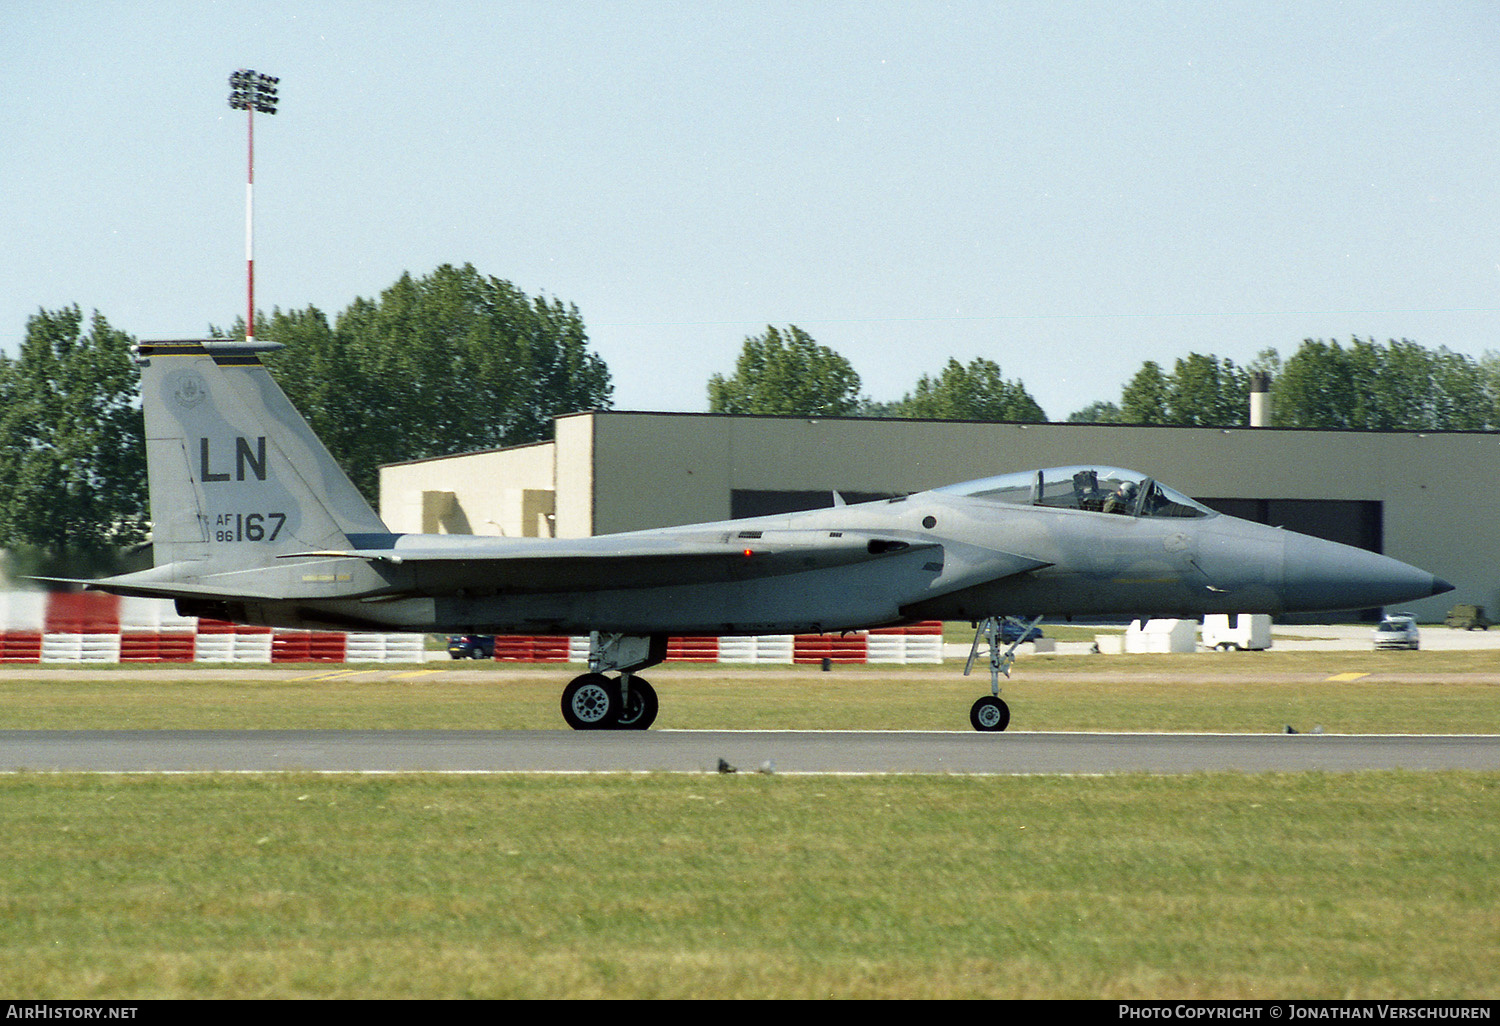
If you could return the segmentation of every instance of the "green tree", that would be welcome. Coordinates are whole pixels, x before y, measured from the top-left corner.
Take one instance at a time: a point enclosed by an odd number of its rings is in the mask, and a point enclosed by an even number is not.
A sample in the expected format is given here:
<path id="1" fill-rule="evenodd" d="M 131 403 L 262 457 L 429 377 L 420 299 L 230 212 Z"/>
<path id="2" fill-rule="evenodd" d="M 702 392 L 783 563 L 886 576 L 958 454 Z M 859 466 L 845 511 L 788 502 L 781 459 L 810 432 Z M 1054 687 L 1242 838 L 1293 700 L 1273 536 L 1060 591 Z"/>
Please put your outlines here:
<path id="1" fill-rule="evenodd" d="M 131 352 L 134 339 L 112 328 L 97 311 L 87 323 L 77 305 L 54 311 L 42 310 L 30 318 L 17 360 L 0 359 L 0 547 L 37 549 L 47 567 L 70 573 L 107 566 L 118 549 L 143 540 L 147 523 L 144 445 L 138 375 Z"/>
<path id="2" fill-rule="evenodd" d="M 1298 427 L 1343 428 L 1351 427 L 1356 400 L 1352 370 L 1344 352 L 1338 344 L 1308 339 L 1283 365 L 1272 386 L 1273 421 L 1277 426 Z"/>
<path id="3" fill-rule="evenodd" d="M 1484 364 L 1443 348 L 1431 351 L 1409 340 L 1392 340 L 1384 344 L 1354 337 L 1346 347 L 1336 342 L 1307 339 L 1282 367 L 1272 387 L 1273 417 L 1277 426 L 1367 430 L 1481 430 L 1498 426 L 1496 397 L 1500 395 L 1500 379 Z"/>
<path id="4" fill-rule="evenodd" d="M 826 416 L 846 416 L 856 414 L 860 407 L 860 378 L 843 356 L 817 343 L 797 326 L 790 326 L 783 332 L 769 325 L 764 334 L 746 338 L 732 377 L 715 374 L 708 381 L 709 413 Z"/>
<path id="5" fill-rule="evenodd" d="M 1000 366 L 986 358 L 975 358 L 966 366 L 951 358 L 938 377 L 923 376 L 900 404 L 901 415 L 914 418 L 991 421 L 1045 422 L 1044 412 L 1020 382 L 1004 380 Z"/>
<path id="6" fill-rule="evenodd" d="M 378 467 L 384 463 L 535 441 L 550 437 L 555 416 L 610 406 L 614 389 L 605 363 L 589 350 L 586 330 L 576 307 L 553 300 L 529 297 L 506 281 L 481 275 L 471 266 L 442 265 L 422 279 L 405 274 L 376 300 L 357 298 L 330 326 L 324 313 L 311 307 L 258 319 L 256 335 L 287 346 L 266 358 L 267 366 L 362 491 L 373 499 L 378 490 Z"/>
<path id="7" fill-rule="evenodd" d="M 1432 413 L 1435 420 L 1446 425 L 1452 430 L 1480 430 L 1500 426 L 1500 420 L 1496 416 L 1496 390 L 1482 363 L 1441 348 L 1433 356 L 1430 374 L 1433 387 Z"/>
<path id="8" fill-rule="evenodd" d="M 1232 361 L 1191 352 L 1187 357 L 1176 361 L 1173 372 L 1166 381 L 1166 423 L 1191 426 L 1217 426 L 1242 425 L 1248 422 L 1250 372 L 1236 367 Z"/>
<path id="9" fill-rule="evenodd" d="M 1269 350 L 1261 353 L 1250 367 L 1238 367 L 1230 360 L 1195 352 L 1177 360 L 1169 374 L 1156 361 L 1146 361 L 1123 389 L 1116 422 L 1122 423 L 1197 426 L 1225 426 L 1247 424 L 1252 369 L 1266 369 L 1276 366 L 1276 354 Z"/>
<path id="10" fill-rule="evenodd" d="M 872 418 L 894 419 L 902 417 L 902 400 L 884 401 L 877 401 L 866 396 L 861 398 L 854 412 L 856 416 Z"/>
<path id="11" fill-rule="evenodd" d="M 1122 414 L 1120 408 L 1115 403 L 1106 401 L 1096 401 L 1068 415 L 1067 423 L 1089 423 L 1112 424 L 1121 422 Z"/>
<path id="12" fill-rule="evenodd" d="M 1482 430 L 1500 425 L 1500 357 L 1487 357 L 1486 364 L 1445 349 L 1429 350 L 1407 339 L 1383 343 L 1355 338 L 1347 345 L 1308 338 L 1286 362 L 1273 350 L 1263 350 L 1247 367 L 1237 367 L 1231 360 L 1195 353 L 1177 361 L 1170 375 L 1152 360 L 1145 363 L 1122 392 L 1120 419 L 1129 423 L 1189 425 L 1235 425 L 1247 423 L 1250 380 L 1256 371 L 1266 372 L 1272 380 L 1272 419 L 1275 426 L 1359 430 Z"/>
<path id="13" fill-rule="evenodd" d="M 1167 377 L 1157 362 L 1147 360 L 1123 389 L 1120 405 L 1120 422 L 1132 424 L 1169 424 L 1168 397 L 1169 386 Z"/>
<path id="14" fill-rule="evenodd" d="M 1500 353 L 1493 351 L 1486 351 L 1476 363 L 1476 373 L 1479 401 L 1487 428 L 1500 428 Z"/>

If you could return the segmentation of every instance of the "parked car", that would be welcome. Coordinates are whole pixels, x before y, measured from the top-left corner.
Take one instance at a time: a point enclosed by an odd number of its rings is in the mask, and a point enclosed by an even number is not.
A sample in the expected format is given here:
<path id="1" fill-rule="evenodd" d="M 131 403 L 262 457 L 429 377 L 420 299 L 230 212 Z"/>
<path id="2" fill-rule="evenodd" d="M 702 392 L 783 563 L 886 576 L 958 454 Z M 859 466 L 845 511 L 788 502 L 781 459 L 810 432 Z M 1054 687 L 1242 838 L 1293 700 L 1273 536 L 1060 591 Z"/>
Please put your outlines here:
<path id="1" fill-rule="evenodd" d="M 1022 638 L 1022 633 L 1025 628 L 1025 624 L 1008 619 L 1003 621 L 1000 626 L 1000 640 L 1007 645 L 1019 641 L 1030 642 L 1045 637 L 1039 628 L 1033 627 Z"/>
<path id="2" fill-rule="evenodd" d="M 1379 649 L 1404 649 L 1417 650 L 1419 646 L 1419 633 L 1414 615 L 1406 613 L 1389 614 L 1377 626 L 1373 634 L 1374 648 Z"/>
<path id="3" fill-rule="evenodd" d="M 494 659 L 495 641 L 494 636 L 480 635 L 449 636 L 447 649 L 452 659 L 470 658 L 475 659 Z"/>

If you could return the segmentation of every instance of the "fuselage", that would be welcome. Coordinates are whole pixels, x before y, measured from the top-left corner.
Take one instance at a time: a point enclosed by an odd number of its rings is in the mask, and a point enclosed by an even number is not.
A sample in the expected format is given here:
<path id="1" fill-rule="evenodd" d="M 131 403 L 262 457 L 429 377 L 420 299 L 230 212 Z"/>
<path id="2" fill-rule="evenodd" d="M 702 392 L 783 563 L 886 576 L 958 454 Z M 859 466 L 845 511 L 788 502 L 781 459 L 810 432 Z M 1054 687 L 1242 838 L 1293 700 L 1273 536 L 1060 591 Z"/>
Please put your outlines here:
<path id="1" fill-rule="evenodd" d="M 390 536 L 391 564 L 379 571 L 386 586 L 358 597 L 304 595 L 295 601 L 246 601 L 233 611 L 239 619 L 276 625 L 486 633 L 754 634 L 841 631 L 929 619 L 976 620 L 992 615 L 1189 616 L 1225 612 L 1272 613 L 1379 606 L 1434 594 L 1446 587 L 1432 575 L 1385 556 L 1195 508 L 1190 515 L 1135 515 L 1072 506 L 1009 502 L 950 488 L 897 498 L 790 514 L 590 538 L 597 559 L 635 552 L 645 543 L 745 550 L 745 561 L 679 584 L 645 562 L 616 581 L 571 588 L 567 582 L 496 580 L 485 569 L 498 555 L 541 550 L 555 542 L 451 536 Z M 452 555 L 443 565 L 404 566 L 402 552 L 431 552 L 436 545 Z M 817 546 L 852 542 L 864 555 L 841 562 Z M 325 577 L 337 580 L 341 560 L 332 560 Z M 781 560 L 769 574 L 756 559 Z"/>

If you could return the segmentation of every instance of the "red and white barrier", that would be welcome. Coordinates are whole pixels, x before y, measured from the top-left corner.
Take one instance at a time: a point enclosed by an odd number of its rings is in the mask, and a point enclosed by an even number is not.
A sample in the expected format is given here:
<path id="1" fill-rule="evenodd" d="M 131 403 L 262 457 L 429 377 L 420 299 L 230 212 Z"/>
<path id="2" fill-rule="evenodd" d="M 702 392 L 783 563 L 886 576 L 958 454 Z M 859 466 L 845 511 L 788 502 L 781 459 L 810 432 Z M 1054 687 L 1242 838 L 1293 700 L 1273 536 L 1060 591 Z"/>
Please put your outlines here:
<path id="1" fill-rule="evenodd" d="M 425 657 L 425 635 L 275 629 L 178 616 L 170 600 L 128 598 L 99 593 L 0 592 L 0 663 L 232 662 L 237 663 L 325 662 L 421 662 Z M 748 637 L 672 637 L 668 643 L 667 661 L 730 663 L 934 663 L 942 662 L 942 624 L 931 622 L 904 627 L 836 635 L 772 635 Z M 574 636 L 496 637 L 496 661 L 587 663 L 589 638 Z"/>
<path id="2" fill-rule="evenodd" d="M 696 636 L 668 638 L 667 662 L 819 664 L 826 658 L 832 663 L 941 663 L 943 656 L 942 624 L 934 620 L 905 627 L 836 634 L 729 637 Z M 587 636 L 545 636 L 541 637 L 496 637 L 495 658 L 501 661 L 587 663 L 590 642 Z"/>
<path id="3" fill-rule="evenodd" d="M 357 634 L 338 632 L 284 630 L 178 616 L 172 601 L 121 597 L 97 592 L 72 593 L 0 592 L 0 663 L 72 662 L 226 662 L 249 663 L 309 662 L 420 662 L 425 656 L 425 636 L 418 634 Z"/>

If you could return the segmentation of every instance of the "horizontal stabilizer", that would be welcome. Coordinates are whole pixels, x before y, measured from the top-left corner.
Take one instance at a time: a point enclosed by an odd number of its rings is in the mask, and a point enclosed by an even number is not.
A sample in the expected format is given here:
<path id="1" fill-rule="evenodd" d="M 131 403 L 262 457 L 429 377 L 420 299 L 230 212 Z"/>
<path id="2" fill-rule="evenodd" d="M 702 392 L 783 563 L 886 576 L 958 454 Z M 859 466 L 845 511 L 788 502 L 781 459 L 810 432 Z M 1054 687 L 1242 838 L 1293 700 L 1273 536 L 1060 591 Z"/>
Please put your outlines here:
<path id="1" fill-rule="evenodd" d="M 106 592 L 129 597 L 172 599 L 181 598 L 232 598 L 268 601 L 283 597 L 263 589 L 248 589 L 238 580 L 232 588 L 226 584 L 210 585 L 175 580 L 154 570 L 96 579 L 32 578 L 39 581 L 83 586 L 85 590 Z"/>

